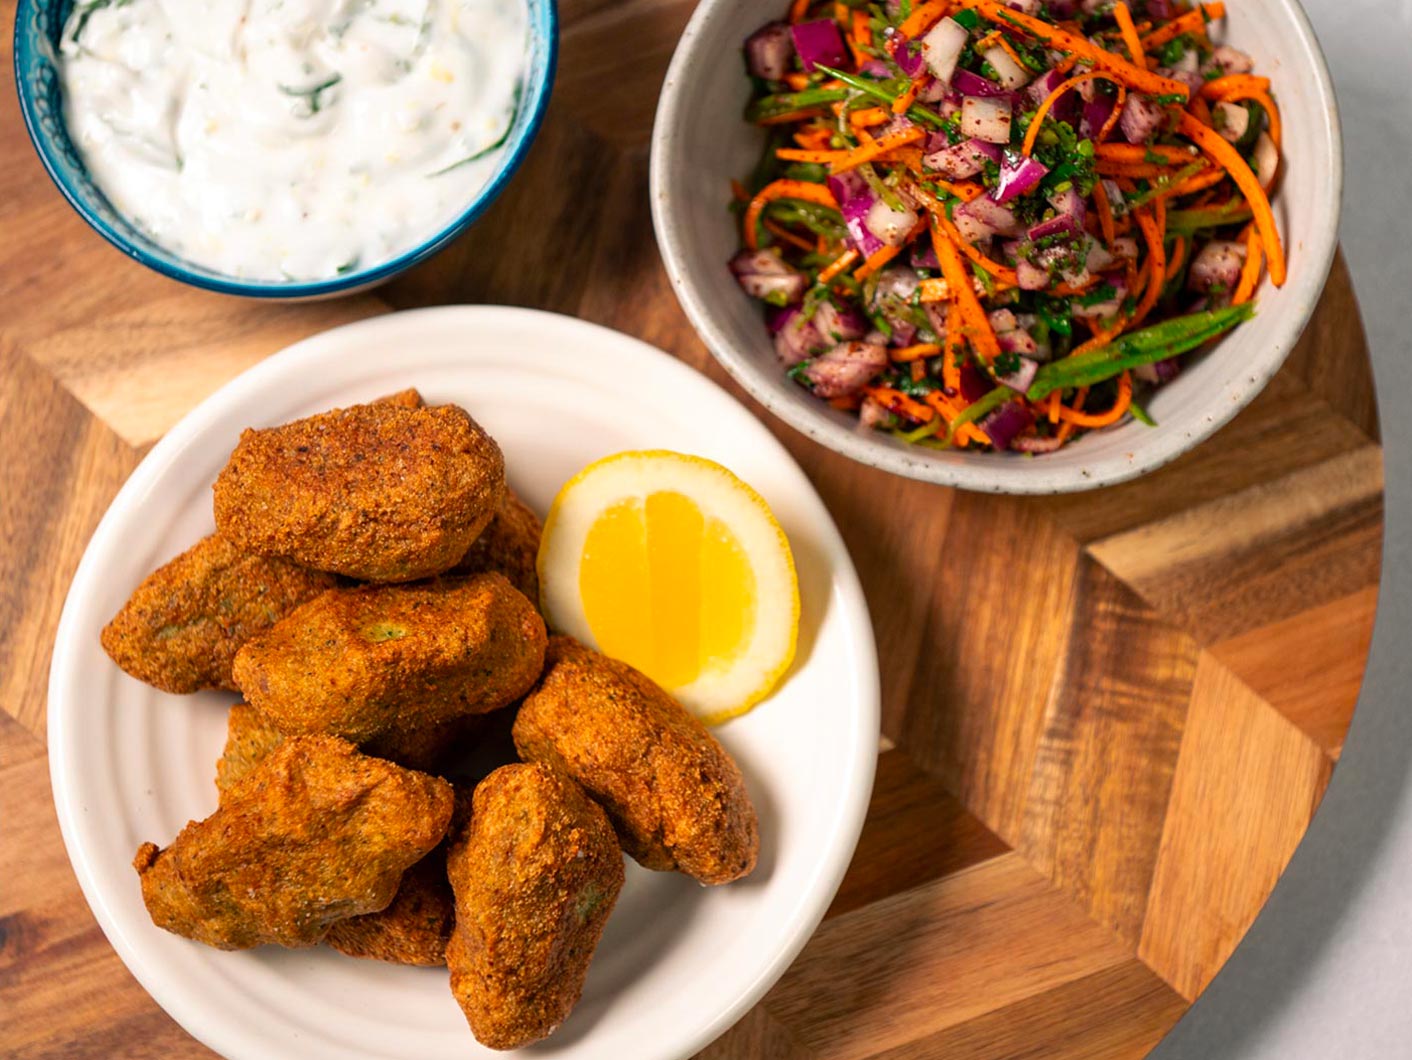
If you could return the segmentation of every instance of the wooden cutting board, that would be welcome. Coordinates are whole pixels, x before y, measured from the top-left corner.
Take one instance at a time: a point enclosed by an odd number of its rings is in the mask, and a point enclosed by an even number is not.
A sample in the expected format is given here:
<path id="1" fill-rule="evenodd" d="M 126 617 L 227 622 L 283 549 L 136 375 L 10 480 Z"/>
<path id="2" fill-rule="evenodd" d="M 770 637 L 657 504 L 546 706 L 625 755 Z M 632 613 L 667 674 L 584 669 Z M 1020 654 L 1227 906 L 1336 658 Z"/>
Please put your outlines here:
<path id="1" fill-rule="evenodd" d="M 857 855 L 826 921 L 791 969 L 758 1007 L 703 1055 L 713 1058 L 1123 1058 L 1144 1056 L 1208 983 L 1248 927 L 1307 826 L 1337 759 L 1364 669 L 1379 570 L 1382 470 L 1371 376 L 1354 296 L 1340 261 L 1306 337 L 1267 392 L 1213 440 L 1169 468 L 1131 485 L 1068 498 L 1016 499 L 949 492 L 864 469 L 807 442 L 757 409 L 809 473 L 842 528 L 869 596 L 885 679 L 877 787 Z M 555 102 L 526 168 L 474 232 L 414 274 L 370 296 L 303 306 L 260 305 L 188 290 L 127 261 L 86 228 L 50 186 L 25 139 L 10 84 L 0 90 L 0 793 L 0 1054 L 11 1057 L 208 1057 L 129 976 L 92 920 L 67 864 L 52 809 L 45 756 L 45 685 L 51 640 L 68 582 L 97 519 L 148 446 L 197 401 L 262 357 L 314 331 L 392 308 L 483 301 L 542 307 L 609 325 L 656 344 L 739 393 L 710 358 L 676 305 L 655 249 L 648 215 L 646 148 L 658 86 L 691 0 L 562 0 L 563 50 Z"/>

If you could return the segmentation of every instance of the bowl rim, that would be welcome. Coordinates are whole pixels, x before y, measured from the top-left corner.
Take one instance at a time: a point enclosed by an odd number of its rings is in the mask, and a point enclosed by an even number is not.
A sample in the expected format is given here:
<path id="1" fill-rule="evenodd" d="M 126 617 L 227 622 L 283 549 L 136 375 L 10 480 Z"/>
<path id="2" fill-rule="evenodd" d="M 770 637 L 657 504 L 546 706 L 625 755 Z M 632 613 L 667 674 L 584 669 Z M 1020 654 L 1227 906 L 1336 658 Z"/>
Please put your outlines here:
<path id="1" fill-rule="evenodd" d="M 18 0 L 12 41 L 13 73 L 22 119 L 32 145 L 53 185 L 90 227 L 124 255 L 173 280 L 218 293 L 261 299 L 288 300 L 335 296 L 373 287 L 438 253 L 462 233 L 490 207 L 521 166 L 542 125 L 556 78 L 559 42 L 559 18 L 557 0 L 525 0 L 529 18 L 529 33 L 541 33 L 545 41 L 545 58 L 539 70 L 527 70 L 521 106 L 527 107 L 527 118 L 506 143 L 502 163 L 461 212 L 427 238 L 390 259 L 369 267 L 326 279 L 287 282 L 249 281 L 182 264 L 177 254 L 167 251 L 164 257 L 132 243 L 82 202 L 57 164 L 52 143 L 40 127 L 34 86 L 24 73 L 33 61 L 43 61 L 26 29 L 31 12 L 39 5 L 63 0 Z"/>
<path id="2" fill-rule="evenodd" d="M 1153 435 L 1147 445 L 1133 446 L 1125 457 L 1112 455 L 1093 463 L 1048 470 L 1043 463 L 983 453 L 964 463 L 946 463 L 924 448 L 895 446 L 835 420 L 824 405 L 782 399 L 769 385 L 773 381 L 746 351 L 736 348 L 713 316 L 697 283 L 681 227 L 672 216 L 672 181 L 685 163 L 678 151 L 683 114 L 694 79 L 715 66 L 699 50 L 706 27 L 739 0 L 701 0 L 681 37 L 665 77 L 652 131 L 649 186 L 656 241 L 677 299 L 711 354 L 754 399 L 805 437 L 860 463 L 913 479 L 970 491 L 1025 495 L 1048 495 L 1085 491 L 1129 481 L 1163 467 L 1211 437 L 1254 400 L 1283 365 L 1316 309 L 1337 251 L 1344 179 L 1344 151 L 1337 99 L 1325 56 L 1299 0 L 1271 0 L 1287 16 L 1298 43 L 1297 61 L 1289 69 L 1308 71 L 1329 146 L 1327 195 L 1310 207 L 1311 231 L 1303 241 L 1299 281 L 1290 280 L 1303 302 L 1276 316 L 1266 343 L 1224 401 L 1213 398 L 1190 430 Z"/>

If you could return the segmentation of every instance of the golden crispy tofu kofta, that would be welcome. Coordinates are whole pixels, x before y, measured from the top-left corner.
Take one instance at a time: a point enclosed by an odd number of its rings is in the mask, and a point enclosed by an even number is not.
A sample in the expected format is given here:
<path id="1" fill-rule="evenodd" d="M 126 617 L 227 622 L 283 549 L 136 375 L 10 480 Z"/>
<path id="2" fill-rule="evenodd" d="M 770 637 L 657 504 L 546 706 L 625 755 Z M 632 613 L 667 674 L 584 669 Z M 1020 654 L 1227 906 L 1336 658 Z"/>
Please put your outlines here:
<path id="1" fill-rule="evenodd" d="M 219 532 L 249 550 L 366 581 L 403 582 L 442 573 L 457 563 L 497 511 L 505 490 L 503 457 L 497 444 L 459 406 L 413 407 L 391 403 L 377 403 L 336 410 L 274 428 L 246 431 L 214 486 L 215 518 Z"/>
<path id="2" fill-rule="evenodd" d="M 299 737 L 288 739 L 224 793 L 219 809 L 204 821 L 188 823 L 168 848 L 143 843 L 134 860 L 144 901 L 154 923 L 165 930 L 222 949 L 244 949 L 268 942 L 296 948 L 318 943 L 336 920 L 384 909 L 393 900 L 404 872 L 438 845 L 449 826 L 454 797 L 450 783 L 361 754 L 348 742 L 329 737 Z"/>
<path id="3" fill-rule="evenodd" d="M 243 701 L 231 707 L 228 716 L 227 739 L 222 756 L 217 762 L 216 785 L 222 796 L 277 748 L 285 739 L 284 735 L 253 707 Z"/>
<path id="4" fill-rule="evenodd" d="M 284 560 L 259 556 L 220 536 L 208 536 L 149 575 L 101 633 L 101 644 L 108 654 L 125 672 L 166 692 L 182 694 L 208 689 L 234 689 L 231 667 L 237 650 L 252 634 L 268 628 L 300 604 L 334 586 L 333 575 L 307 570 Z"/>
<path id="5" fill-rule="evenodd" d="M 574 782 L 545 765 L 514 765 L 497 769 L 476 787 L 469 826 L 452 836 L 447 869 L 455 893 L 456 919 L 447 954 L 452 989 L 477 1040 L 493 1049 L 513 1049 L 543 1039 L 562 1023 L 579 999 L 591 958 L 624 881 L 622 858 L 615 835 L 601 808 L 588 799 Z"/>
<path id="6" fill-rule="evenodd" d="M 741 878 L 754 869 L 759 847 L 758 821 L 737 765 L 701 722 L 644 675 L 624 663 L 606 657 L 565 636 L 551 637 L 543 679 L 521 706 L 512 733 L 522 759 L 548 763 L 572 777 L 607 811 L 625 851 L 650 870 L 680 870 L 704 884 L 722 884 Z"/>
<path id="7" fill-rule="evenodd" d="M 367 586 L 330 591 L 303 606 L 262 635 L 249 641 L 236 658 L 235 678 L 246 699 L 283 732 L 339 735 L 378 753 L 395 753 L 398 747 L 456 719 L 500 709 L 526 693 L 541 672 L 546 641 L 544 622 L 529 601 L 497 573 L 450 579 L 409 586 Z"/>
<path id="8" fill-rule="evenodd" d="M 536 514 L 508 486 L 505 497 L 495 516 L 450 573 L 465 574 L 497 572 L 502 574 L 538 608 L 539 602 L 539 583 L 536 566 L 542 531 L 542 523 Z"/>
<path id="9" fill-rule="evenodd" d="M 444 847 L 439 847 L 405 873 L 392 903 L 384 910 L 341 920 L 333 924 L 323 941 L 346 956 L 379 960 L 402 965 L 437 966 L 446 964 L 446 949 L 454 921 L 454 901 L 447 875 Z"/>

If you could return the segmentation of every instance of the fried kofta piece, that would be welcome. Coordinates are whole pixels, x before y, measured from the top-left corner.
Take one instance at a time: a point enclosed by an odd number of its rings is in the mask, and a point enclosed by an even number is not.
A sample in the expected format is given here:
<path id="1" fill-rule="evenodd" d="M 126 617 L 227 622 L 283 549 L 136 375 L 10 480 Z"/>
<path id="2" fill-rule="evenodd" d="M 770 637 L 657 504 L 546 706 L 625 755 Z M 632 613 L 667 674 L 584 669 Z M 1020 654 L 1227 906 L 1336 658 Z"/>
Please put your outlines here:
<path id="1" fill-rule="evenodd" d="M 248 642 L 236 658 L 235 678 L 246 698 L 285 734 L 320 733 L 342 736 L 378 754 L 396 754 L 408 745 L 420 746 L 426 734 L 461 717 L 496 710 L 516 700 L 530 688 L 542 669 L 546 638 L 543 620 L 529 602 L 499 574 L 485 574 L 466 579 L 448 579 L 410 586 L 369 586 L 331 590 L 300 608 L 264 634 Z"/>
<path id="2" fill-rule="evenodd" d="M 222 796 L 284 742 L 285 736 L 253 707 L 243 702 L 234 705 L 229 711 L 227 739 L 222 756 L 217 762 L 216 785 Z"/>
<path id="3" fill-rule="evenodd" d="M 456 564 L 494 515 L 505 491 L 502 451 L 462 408 L 451 406 L 409 408 L 399 404 L 377 403 L 336 410 L 270 429 L 246 430 L 213 489 L 218 531 L 249 550 L 366 581 L 403 582 L 441 573 Z"/>
<path id="4" fill-rule="evenodd" d="M 513 765 L 499 768 L 476 787 L 469 826 L 452 836 L 447 869 L 455 895 L 456 920 L 447 955 L 452 990 L 477 1040 L 493 1049 L 513 1049 L 545 1038 L 564 1021 L 580 997 L 590 961 L 623 883 L 624 869 L 616 838 L 603 812 L 568 778 L 544 765 Z"/>
<path id="5" fill-rule="evenodd" d="M 446 950 L 454 920 L 454 899 L 447 875 L 444 845 L 405 872 L 393 902 L 382 911 L 348 918 L 334 923 L 323 941 L 346 956 L 379 960 L 402 965 L 431 966 L 446 965 Z"/>
<path id="6" fill-rule="evenodd" d="M 231 667 L 237 650 L 250 636 L 269 627 L 300 604 L 334 586 L 333 575 L 307 570 L 287 561 L 254 554 L 219 535 L 208 536 L 146 577 L 99 637 L 104 650 L 128 674 L 167 692 L 180 694 L 209 689 L 234 689 Z"/>
<path id="7" fill-rule="evenodd" d="M 333 737 L 289 738 L 226 792 L 217 811 L 201 822 L 190 822 L 165 850 L 145 842 L 134 859 L 148 913 L 158 927 L 220 949 L 244 949 L 268 942 L 295 948 L 317 944 L 336 920 L 385 909 L 396 894 L 402 874 L 441 842 L 450 821 L 454 795 L 449 783 L 360 753 L 351 744 Z"/>
<path id="8" fill-rule="evenodd" d="M 542 523 L 536 514 L 507 486 L 506 494 L 495 516 L 450 573 L 459 575 L 486 572 L 497 572 L 502 574 L 537 607 L 539 603 L 539 583 L 536 565 L 542 532 Z"/>
<path id="9" fill-rule="evenodd" d="M 375 400 L 373 404 L 387 404 L 400 406 L 408 408 L 416 408 L 423 407 L 425 403 L 423 398 L 418 389 L 413 387 L 404 389 L 381 397 Z"/>
<path id="10" fill-rule="evenodd" d="M 759 841 L 757 816 L 737 765 L 704 725 L 648 678 L 630 666 L 604 656 L 565 636 L 551 637 L 544 676 L 520 708 L 512 733 L 521 758 L 548 763 L 572 777 L 607 811 L 625 851 L 649 870 L 680 870 L 704 884 L 723 884 L 746 876 L 756 865 Z"/>

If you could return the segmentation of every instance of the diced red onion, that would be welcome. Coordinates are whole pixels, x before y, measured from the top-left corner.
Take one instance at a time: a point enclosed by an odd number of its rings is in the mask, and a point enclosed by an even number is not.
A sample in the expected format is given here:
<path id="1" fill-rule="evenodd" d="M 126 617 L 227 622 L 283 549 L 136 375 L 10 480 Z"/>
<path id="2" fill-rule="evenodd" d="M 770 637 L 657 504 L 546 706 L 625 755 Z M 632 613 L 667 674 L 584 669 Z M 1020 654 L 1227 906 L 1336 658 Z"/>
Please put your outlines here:
<path id="1" fill-rule="evenodd" d="M 1015 91 L 1027 85 L 1032 78 L 1031 72 L 1019 63 L 1002 47 L 995 45 L 982 53 L 985 60 L 995 70 L 1000 83 L 1006 90 Z"/>
<path id="2" fill-rule="evenodd" d="M 1004 352 L 1034 356 L 1038 351 L 1038 344 L 1031 333 L 1026 329 L 1018 327 L 1012 330 L 997 336 L 997 341 Z"/>
<path id="3" fill-rule="evenodd" d="M 1133 370 L 1136 378 L 1143 382 L 1153 385 L 1160 385 L 1170 381 L 1180 374 L 1181 368 L 1180 357 L 1172 357 L 1155 363 L 1138 365 Z"/>
<path id="4" fill-rule="evenodd" d="M 985 195 L 955 208 L 952 219 L 959 225 L 963 218 L 982 227 L 991 235 L 1014 237 L 1021 235 L 1022 229 L 1012 210 L 995 202 Z"/>
<path id="5" fill-rule="evenodd" d="M 1026 391 L 1033 382 L 1039 367 L 1038 362 L 1027 357 L 1018 357 L 1018 366 L 1015 371 L 1001 376 L 997 376 L 997 381 L 1015 391 L 1022 393 Z M 1028 339 L 1031 349 L 1025 352 L 1031 352 L 1034 345 L 1033 340 L 1026 332 L 1015 332 L 1014 335 Z M 1018 340 L 1012 340 L 1018 345 Z"/>
<path id="6" fill-rule="evenodd" d="M 1195 68 L 1188 70 L 1177 67 L 1165 67 L 1159 66 L 1155 72 L 1160 76 L 1185 84 L 1193 95 L 1205 84 L 1205 77 Z"/>
<path id="7" fill-rule="evenodd" d="M 1073 218 L 1067 215 L 1061 214 L 1055 217 L 1032 226 L 1027 233 L 1030 240 L 1039 240 L 1047 237 L 1065 234 L 1076 234 L 1081 230 L 1076 224 Z"/>
<path id="8" fill-rule="evenodd" d="M 887 202 L 880 198 L 874 202 L 864 219 L 865 227 L 884 244 L 890 246 L 900 246 L 905 243 L 908 235 L 917 223 L 919 215 L 915 209 L 907 208 L 900 210 L 891 207 Z"/>
<path id="9" fill-rule="evenodd" d="M 1042 0 L 1007 0 L 1005 6 L 1011 9 L 1019 11 L 1024 14 L 1037 15 L 1042 5 Z"/>
<path id="10" fill-rule="evenodd" d="M 920 284 L 920 278 L 913 269 L 895 264 L 879 273 L 876 282 L 871 303 L 874 310 L 882 315 L 891 328 L 890 344 L 896 346 L 909 345 L 916 336 L 917 326 L 910 309 L 910 303 Z"/>
<path id="11" fill-rule="evenodd" d="M 885 347 L 865 342 L 853 341 L 838 344 L 806 367 L 802 373 L 813 385 L 814 394 L 824 398 L 833 398 L 847 396 L 856 392 L 866 385 L 889 364 L 889 359 Z"/>
<path id="12" fill-rule="evenodd" d="M 1032 261 L 1021 257 L 1016 263 L 1016 271 L 1019 287 L 1024 290 L 1037 291 L 1046 289 L 1050 281 L 1049 272 Z"/>
<path id="13" fill-rule="evenodd" d="M 964 135 L 991 143 L 1008 144 L 1010 140 L 1012 121 L 1012 108 L 1008 99 L 986 98 L 968 95 L 963 99 L 960 122 L 960 129 Z"/>
<path id="14" fill-rule="evenodd" d="M 1114 218 L 1126 217 L 1129 211 L 1124 193 L 1114 180 L 1102 179 L 1102 184 L 1110 210 Z"/>
<path id="15" fill-rule="evenodd" d="M 953 145 L 946 144 L 945 133 L 938 135 L 944 145 L 923 156 L 923 165 L 951 179 L 966 179 L 981 172 L 987 159 L 991 159 L 993 151 L 997 153 L 994 145 L 975 140 L 965 140 Z"/>
<path id="16" fill-rule="evenodd" d="M 1119 121 L 1119 126 L 1129 143 L 1138 144 L 1148 142 L 1161 126 L 1165 116 L 1162 107 L 1146 96 L 1135 92 L 1128 94 Z"/>
<path id="17" fill-rule="evenodd" d="M 1088 240 L 1084 264 L 1087 271 L 1092 274 L 1102 272 L 1114 267 L 1118 263 L 1118 259 L 1099 242 L 1095 240 Z"/>
<path id="18" fill-rule="evenodd" d="M 1126 261 L 1136 262 L 1139 254 L 1139 244 L 1137 238 L 1132 236 L 1123 236 L 1115 238 L 1112 249 L 1119 259 Z"/>
<path id="19" fill-rule="evenodd" d="M 1268 133 L 1261 131 L 1252 150 L 1251 163 L 1257 177 L 1264 189 L 1268 191 L 1277 176 L 1279 163 L 1279 153 Z"/>
<path id="20" fill-rule="evenodd" d="M 950 91 L 947 84 L 927 74 L 922 81 L 917 93 L 917 98 L 920 102 L 933 104 L 940 103 L 946 98 Z M 942 117 L 948 116 L 943 109 Z"/>
<path id="21" fill-rule="evenodd" d="M 1013 438 L 1008 446 L 1011 451 L 1040 455 L 1057 451 L 1063 444 L 1055 434 L 1047 437 L 1030 436 L 1026 435 Z"/>
<path id="22" fill-rule="evenodd" d="M 995 388 L 990 378 L 968 361 L 959 368 L 959 386 L 960 394 L 967 403 L 973 403 Z"/>
<path id="23" fill-rule="evenodd" d="M 859 410 L 859 423 L 865 428 L 874 429 L 888 426 L 895 422 L 895 414 L 870 395 L 864 398 Z"/>
<path id="24" fill-rule="evenodd" d="M 766 320 L 775 328 L 774 347 L 783 367 L 791 367 L 827 348 L 826 342 L 798 307 L 792 306 Z"/>
<path id="25" fill-rule="evenodd" d="M 1192 259 L 1188 272 L 1187 287 L 1191 290 L 1208 295 L 1214 286 L 1221 285 L 1227 293 L 1232 292 L 1239 282 L 1240 276 L 1247 253 L 1246 244 L 1236 241 L 1213 240 L 1201 248 Z"/>
<path id="26" fill-rule="evenodd" d="M 776 21 L 768 23 L 745 40 L 744 45 L 748 68 L 751 75 L 765 80 L 776 81 L 782 80 L 789 71 L 791 60 L 795 53 L 791 27 L 787 23 Z"/>
<path id="27" fill-rule="evenodd" d="M 1053 192 L 1047 197 L 1048 202 L 1056 211 L 1058 215 L 1066 216 L 1072 219 L 1076 228 L 1083 229 L 1086 218 L 1086 206 L 1083 198 L 1075 188 L 1071 186 L 1063 191 Z"/>
<path id="28" fill-rule="evenodd" d="M 742 250 L 729 261 L 729 268 L 744 291 L 752 297 L 761 299 L 782 298 L 787 304 L 801 300 L 807 287 L 807 278 L 783 260 L 777 250 L 772 247 L 754 251 Z"/>
<path id="29" fill-rule="evenodd" d="M 1249 127 L 1250 111 L 1245 107 L 1238 104 L 1226 102 L 1216 102 L 1212 108 L 1215 127 L 1223 138 L 1232 143 L 1240 141 L 1245 135 Z"/>
<path id="30" fill-rule="evenodd" d="M 868 321 L 864 314 L 852 303 L 840 308 L 830 299 L 824 299 L 817 305 L 812 322 L 814 327 L 826 343 L 836 343 L 854 340 L 862 338 L 868 329 Z"/>
<path id="31" fill-rule="evenodd" d="M 1050 0 L 1048 7 L 1050 15 L 1054 20 L 1065 20 L 1072 19 L 1077 12 L 1077 0 Z"/>
<path id="32" fill-rule="evenodd" d="M 997 203 L 1004 204 L 1034 189 L 1050 170 L 1034 158 L 1022 155 L 1016 152 L 1007 152 L 1001 165 L 998 184 L 990 195 Z"/>
<path id="33" fill-rule="evenodd" d="M 996 450 L 1006 450 L 1016 437 L 1034 425 L 1034 418 L 1026 405 L 1018 401 L 1008 401 L 980 421 L 979 427 L 988 437 Z"/>
<path id="34" fill-rule="evenodd" d="M 873 78 L 886 80 L 892 78 L 893 73 L 886 63 L 876 59 L 867 59 L 859 68 L 859 73 Z"/>
<path id="35" fill-rule="evenodd" d="M 1126 285 L 1122 283 L 1113 283 L 1114 294 L 1104 301 L 1085 306 L 1080 298 L 1071 299 L 1070 307 L 1073 315 L 1087 320 L 1099 320 L 1114 316 L 1120 310 L 1127 295 Z"/>
<path id="36" fill-rule="evenodd" d="M 866 257 L 881 249 L 885 245 L 866 225 L 866 219 L 875 204 L 879 201 L 865 179 L 854 169 L 827 177 L 827 186 L 839 204 L 841 213 L 853 247 Z"/>
<path id="37" fill-rule="evenodd" d="M 1116 103 L 1116 98 L 1094 92 L 1093 97 L 1085 102 L 1080 123 L 1080 135 L 1091 139 L 1097 136 L 1109 119 Z M 1086 81 L 1085 86 L 1093 83 Z"/>
<path id="38" fill-rule="evenodd" d="M 930 239 L 919 238 L 911 245 L 910 263 L 915 268 L 934 270 L 940 270 L 940 262 L 935 248 Z"/>
<path id="39" fill-rule="evenodd" d="M 909 78 L 916 78 L 926 65 L 920 45 L 915 45 L 905 36 L 889 28 L 886 48 L 904 75 Z"/>
<path id="40" fill-rule="evenodd" d="M 921 54 L 927 66 L 938 81 L 950 84 L 960 55 L 967 43 L 969 35 L 965 28 L 948 16 L 938 21 L 922 39 Z"/>
<path id="41" fill-rule="evenodd" d="M 1015 314 L 1007 306 L 991 311 L 986 315 L 992 329 L 998 334 L 1015 330 L 1017 326 Z"/>
<path id="42" fill-rule="evenodd" d="M 1219 71 L 1222 75 L 1241 74 L 1249 73 L 1253 70 L 1254 62 L 1251 56 L 1230 46 L 1222 45 L 1215 48 L 1210 61 Z"/>
<path id="43" fill-rule="evenodd" d="M 1055 120 L 1066 122 L 1077 128 L 1080 115 L 1081 94 L 1076 90 L 1071 89 L 1060 95 L 1050 107 L 1049 116 Z M 1036 78 L 1025 91 L 1027 100 L 1036 107 L 1066 80 L 1067 75 L 1054 68 Z"/>
<path id="44" fill-rule="evenodd" d="M 1172 18 L 1176 13 L 1171 0 L 1147 0 L 1146 7 L 1146 12 L 1149 18 L 1156 20 L 1166 20 Z"/>
<path id="45" fill-rule="evenodd" d="M 819 64 L 839 68 L 847 62 L 849 53 L 846 49 L 837 24 L 831 18 L 795 23 L 791 28 L 793 41 L 805 72 L 813 72 Z"/>
<path id="46" fill-rule="evenodd" d="M 957 69 L 951 79 L 952 87 L 964 96 L 1004 99 L 1008 103 L 1011 99 L 1012 93 L 1002 86 L 979 75 L 963 69 Z"/>

